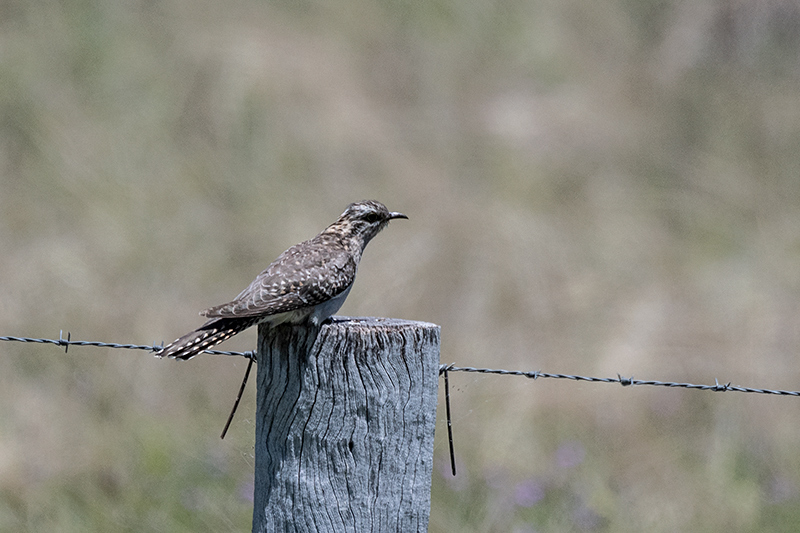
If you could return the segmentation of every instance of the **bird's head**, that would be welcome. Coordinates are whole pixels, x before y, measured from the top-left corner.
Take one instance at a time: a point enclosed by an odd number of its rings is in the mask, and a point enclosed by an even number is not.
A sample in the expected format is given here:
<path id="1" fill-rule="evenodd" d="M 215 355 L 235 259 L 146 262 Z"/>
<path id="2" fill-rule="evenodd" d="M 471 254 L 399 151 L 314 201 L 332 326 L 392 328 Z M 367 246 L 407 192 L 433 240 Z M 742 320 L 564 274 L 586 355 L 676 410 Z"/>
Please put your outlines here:
<path id="1" fill-rule="evenodd" d="M 350 204 L 335 223 L 329 229 L 335 228 L 342 233 L 355 237 L 359 237 L 362 241 L 362 247 L 366 245 L 371 239 L 387 226 L 391 219 L 407 219 L 407 215 L 397 212 L 390 212 L 382 203 L 372 200 L 367 200 Z"/>

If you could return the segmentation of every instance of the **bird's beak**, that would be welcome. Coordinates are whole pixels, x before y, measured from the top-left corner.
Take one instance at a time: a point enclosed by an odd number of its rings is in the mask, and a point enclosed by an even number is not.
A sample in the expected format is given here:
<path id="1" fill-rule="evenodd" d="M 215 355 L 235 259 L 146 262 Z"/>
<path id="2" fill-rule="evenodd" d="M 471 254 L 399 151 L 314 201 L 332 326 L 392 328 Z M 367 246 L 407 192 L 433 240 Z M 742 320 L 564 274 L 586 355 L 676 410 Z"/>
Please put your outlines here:
<path id="1" fill-rule="evenodd" d="M 408 218 L 405 214 L 398 212 L 390 212 L 388 218 L 389 220 L 394 219 L 408 219 Z"/>

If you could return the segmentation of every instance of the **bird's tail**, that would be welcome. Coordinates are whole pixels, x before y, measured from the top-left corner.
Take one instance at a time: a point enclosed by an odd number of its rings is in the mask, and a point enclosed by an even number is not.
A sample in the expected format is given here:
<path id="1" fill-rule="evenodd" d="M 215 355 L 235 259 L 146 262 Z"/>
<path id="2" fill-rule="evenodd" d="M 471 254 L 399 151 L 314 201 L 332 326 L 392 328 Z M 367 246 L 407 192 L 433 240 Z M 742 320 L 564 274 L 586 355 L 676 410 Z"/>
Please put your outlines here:
<path id="1" fill-rule="evenodd" d="M 238 318 L 234 319 L 225 318 L 211 320 L 196 330 L 181 337 L 155 353 L 156 357 L 166 357 L 187 360 L 235 335 L 256 323 L 255 319 Z"/>

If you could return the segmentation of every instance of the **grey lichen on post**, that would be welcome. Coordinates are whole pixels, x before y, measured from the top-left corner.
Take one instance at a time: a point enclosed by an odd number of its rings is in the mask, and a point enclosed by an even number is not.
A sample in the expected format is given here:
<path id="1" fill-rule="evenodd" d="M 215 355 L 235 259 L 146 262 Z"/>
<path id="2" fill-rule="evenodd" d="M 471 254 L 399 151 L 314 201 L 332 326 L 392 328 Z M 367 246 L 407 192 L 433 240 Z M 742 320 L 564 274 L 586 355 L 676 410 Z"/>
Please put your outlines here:
<path id="1" fill-rule="evenodd" d="M 318 329 L 308 326 L 259 327 L 253 532 L 427 531 L 430 503 L 434 428 L 437 402 L 440 332 L 435 324 L 389 319 L 335 317 Z"/>

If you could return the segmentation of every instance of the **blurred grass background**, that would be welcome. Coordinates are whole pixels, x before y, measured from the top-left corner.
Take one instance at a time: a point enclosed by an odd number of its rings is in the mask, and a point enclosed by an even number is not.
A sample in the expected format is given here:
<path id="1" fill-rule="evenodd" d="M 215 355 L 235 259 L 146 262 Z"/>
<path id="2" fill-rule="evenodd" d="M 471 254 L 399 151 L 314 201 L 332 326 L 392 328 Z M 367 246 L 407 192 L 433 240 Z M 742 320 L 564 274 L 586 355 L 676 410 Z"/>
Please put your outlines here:
<path id="1" fill-rule="evenodd" d="M 800 5 L 787 0 L 476 0 L 278 2 L 183 0 L 115 2 L 1 0 L 0 10 L 0 334 L 56 338 L 61 328 L 75 339 L 141 343 L 169 341 L 201 323 L 197 311 L 231 298 L 286 247 L 317 234 L 352 201 L 375 197 L 412 220 L 394 224 L 369 246 L 357 283 L 340 314 L 387 316 L 436 322 L 443 327 L 443 363 L 651 379 L 800 389 Z M 800 405 L 796 399 L 452 374 L 458 477 L 450 477 L 443 421 L 438 426 L 430 532 L 691 531 L 800 531 Z M 246 362 L 206 356 L 181 365 L 141 353 L 3 343 L 0 347 L 0 531 L 244 531 L 251 519 L 254 390 L 251 384 L 227 440 L 218 439 Z M 254 330 L 223 345 L 227 349 L 253 349 Z"/>

